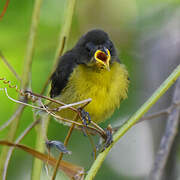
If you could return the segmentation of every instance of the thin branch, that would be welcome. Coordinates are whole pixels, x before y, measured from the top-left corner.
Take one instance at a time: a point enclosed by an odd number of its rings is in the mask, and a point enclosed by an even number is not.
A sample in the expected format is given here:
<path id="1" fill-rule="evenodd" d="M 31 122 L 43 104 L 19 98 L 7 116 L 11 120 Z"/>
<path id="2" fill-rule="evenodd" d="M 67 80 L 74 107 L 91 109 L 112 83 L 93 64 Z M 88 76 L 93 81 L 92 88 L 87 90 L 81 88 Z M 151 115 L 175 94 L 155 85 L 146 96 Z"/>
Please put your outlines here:
<path id="1" fill-rule="evenodd" d="M 180 101 L 176 103 L 174 103 L 169 107 L 166 109 L 156 112 L 146 116 L 142 117 L 137 123 L 141 122 L 145 120 L 149 120 L 160 117 L 160 116 L 165 115 L 169 115 L 173 110 L 175 108 L 179 106 L 180 106 Z"/>
<path id="2" fill-rule="evenodd" d="M 93 154 L 94 160 L 96 160 L 97 154 L 97 148 L 94 142 L 92 137 L 87 128 L 84 130 L 87 130 L 86 133 L 91 145 L 93 150 Z"/>
<path id="3" fill-rule="evenodd" d="M 22 77 L 23 77 L 22 80 L 21 89 L 26 90 L 26 89 L 28 86 L 30 78 L 30 76 L 32 65 L 33 56 L 35 44 L 35 40 L 37 32 L 37 27 L 38 27 L 40 11 L 42 2 L 42 0 L 35 0 L 34 7 L 32 15 L 32 21 L 30 29 L 29 39 L 28 40 L 26 53 L 24 63 L 25 61 L 24 65 Z"/>
<path id="4" fill-rule="evenodd" d="M 0 15 L 0 21 L 2 19 L 8 7 L 9 3 L 10 0 L 6 0 L 6 2 L 1 14 Z"/>
<path id="5" fill-rule="evenodd" d="M 41 93 L 42 94 L 43 94 L 50 81 L 51 76 L 58 64 L 58 60 L 59 58 L 63 53 L 66 48 L 67 43 L 69 36 L 73 16 L 76 2 L 76 0 L 68 0 L 67 2 L 67 6 L 65 10 L 64 19 L 64 24 L 60 32 L 60 35 L 58 44 L 55 55 L 54 59 L 53 63 L 54 62 L 52 70 L 48 76 L 48 78 L 44 86 L 43 85 L 43 89 Z"/>
<path id="6" fill-rule="evenodd" d="M 74 125 L 81 127 L 82 129 L 85 125 L 81 123 L 77 122 L 73 120 L 68 119 L 61 117 L 60 116 L 55 114 L 53 111 L 49 110 L 48 109 L 42 102 L 40 99 L 40 102 L 45 111 L 52 116 L 58 120 L 59 120 L 72 124 L 76 124 Z M 102 134 L 101 131 L 100 131 L 96 128 L 89 125 L 85 128 L 87 128 L 93 132 L 95 132 L 94 134 L 98 133 L 102 138 L 104 136 L 103 132 L 104 134 L 104 129 Z M 79 112 L 78 115 L 79 117 Z M 68 108 L 70 108 L 69 106 Z"/>
<path id="7" fill-rule="evenodd" d="M 62 106 L 64 106 L 69 109 L 70 109 L 75 112 L 79 114 L 80 120 L 81 118 L 81 116 L 79 112 L 77 109 L 62 102 L 58 100 L 53 99 L 46 96 L 41 95 L 34 93 L 30 91 L 26 91 L 25 93 L 28 93 L 32 95 L 33 96 L 34 96 L 45 99 L 52 102 Z M 91 124 L 97 129 L 93 129 L 93 128 L 89 126 L 87 127 L 94 131 L 99 133 L 102 137 L 105 137 L 105 133 L 103 129 L 95 123 L 92 120 Z M 54 113 L 52 112 L 58 112 L 56 111 L 61 110 L 61 108 L 54 108 L 56 109 L 52 109 L 48 110 L 48 114 L 49 113 L 57 119 L 58 119 L 72 123 L 74 121 L 72 120 L 68 120 L 58 116 Z M 89 99 L 78 102 L 72 104 L 70 105 L 75 105 L 84 103 L 85 104 L 81 106 L 82 110 L 88 103 L 92 102 L 91 101 L 90 97 Z M 47 112 L 47 107 L 46 110 Z M 81 125 L 82 127 L 82 124 Z"/>
<path id="8" fill-rule="evenodd" d="M 37 32 L 37 28 L 39 20 L 40 9 L 42 0 L 36 0 L 34 6 L 34 8 L 32 16 L 32 21 L 30 30 L 29 39 L 27 45 L 27 49 L 24 61 L 23 74 L 22 76 L 21 89 L 26 90 L 29 84 L 30 81 L 31 83 L 30 77 L 30 73 L 32 65 L 32 63 L 35 41 L 35 37 Z M 19 123 L 20 118 L 24 108 L 22 108 L 22 110 L 10 126 L 9 132 L 8 132 L 7 136 L 7 140 L 12 142 L 14 140 L 15 136 Z M 0 179 L 2 179 L 2 175 L 4 167 L 4 163 L 5 163 L 8 151 L 8 147 L 3 147 L 0 158 Z M 27 100 L 26 99 L 24 96 L 23 101 Z M 21 104 L 20 106 L 22 106 Z"/>
<path id="9" fill-rule="evenodd" d="M 50 82 L 51 77 L 54 71 L 57 64 L 57 62 L 55 62 L 54 68 L 52 68 L 51 72 L 50 72 L 46 81 L 45 84 L 44 84 L 40 94 L 44 94 L 45 91 L 47 87 Z M 59 47 L 60 49 L 60 50 L 59 53 L 60 51 L 59 56 L 63 55 L 62 54 L 65 46 L 66 38 L 65 36 L 62 41 L 63 41 L 62 44 L 63 45 Z"/>
<path id="10" fill-rule="evenodd" d="M 142 122 L 146 120 L 151 120 L 155 118 L 161 117 L 162 115 L 166 115 L 170 114 L 170 113 L 172 110 L 173 109 L 171 105 L 169 108 L 162 110 L 159 111 L 143 117 L 136 123 L 138 123 Z"/>
<path id="11" fill-rule="evenodd" d="M 33 56 L 35 44 L 35 40 L 37 32 L 37 29 L 39 21 L 40 11 L 42 3 L 42 0 L 35 0 L 34 5 L 32 16 L 32 20 L 31 24 L 29 37 L 27 45 L 27 49 L 25 57 L 25 61 L 23 74 L 22 79 L 21 89 L 26 90 L 28 86 L 31 81 L 31 72 Z M 37 166 L 35 171 L 32 172 L 34 179 L 40 179 L 41 167 L 41 163 L 42 165 L 41 161 Z"/>
<path id="12" fill-rule="evenodd" d="M 6 95 L 8 98 L 9 99 L 14 102 L 20 104 L 25 105 L 23 106 L 28 106 L 35 109 L 44 110 L 44 108 L 43 108 L 29 104 L 18 100 L 13 99 L 13 98 L 8 95 L 7 88 L 4 88 Z"/>
<path id="13" fill-rule="evenodd" d="M 62 159 L 63 155 L 62 151 L 59 155 L 58 160 L 57 160 L 55 168 L 53 173 L 52 180 L 55 180 L 58 168 Z M 67 146 L 69 140 L 75 126 L 75 123 L 73 123 L 70 128 L 66 137 L 64 141 L 64 146 Z M 74 121 L 76 121 L 78 119 L 78 115 L 77 114 Z"/>
<path id="14" fill-rule="evenodd" d="M 42 117 L 44 118 L 40 118 L 40 122 L 42 122 L 38 124 L 36 128 L 36 136 L 35 149 L 40 152 L 44 153 L 45 147 L 45 138 L 44 134 L 48 132 L 46 131 L 48 126 L 49 120 L 47 118 L 49 117 L 46 115 L 44 116 Z M 31 176 L 31 180 L 35 180 L 40 179 L 42 170 L 43 164 L 40 160 L 35 158 L 33 162 L 33 164 Z"/>
<path id="15" fill-rule="evenodd" d="M 65 105 L 58 108 L 58 111 L 62 110 L 63 109 L 64 109 L 78 105 L 83 104 L 88 102 L 88 103 L 92 101 L 92 99 L 91 98 L 77 102 Z"/>
<path id="16" fill-rule="evenodd" d="M 180 101 L 178 102 L 177 102 L 173 104 L 169 107 L 167 108 L 154 113 L 148 114 L 150 115 L 145 116 L 140 119 L 135 123 L 139 123 L 147 120 L 151 120 L 155 118 L 161 117 L 163 115 L 169 115 L 175 107 L 176 107 L 180 106 Z M 123 125 L 118 125 L 120 126 L 117 126 L 113 128 L 113 132 L 115 132 Z"/>
<path id="17" fill-rule="evenodd" d="M 15 110 L 16 113 L 19 108 L 19 113 L 16 114 L 16 116 L 14 116 L 14 122 L 13 120 L 10 126 L 9 131 L 7 135 L 7 140 L 12 141 L 14 140 L 14 135 L 15 137 L 17 126 L 18 128 L 18 123 L 24 109 L 24 105 L 20 105 L 16 108 L 16 112 Z M 5 163 L 6 161 L 7 155 L 9 148 L 10 147 L 3 147 L 1 152 L 0 159 L 0 179 L 3 179 L 3 175 Z M 21 101 L 26 102 L 26 98 L 25 98 Z"/>
<path id="18" fill-rule="evenodd" d="M 175 138 L 177 134 L 178 130 L 180 114 L 180 110 L 179 107 L 176 106 L 169 115 L 168 118 L 165 131 L 163 136 L 161 140 L 160 146 L 156 156 L 154 164 L 149 177 L 150 180 L 161 180 L 169 155 L 171 149 Z M 178 79 L 174 93 L 172 103 L 173 104 L 178 101 L 180 100 L 180 79 Z"/>
<path id="19" fill-rule="evenodd" d="M 42 104 L 43 110 L 44 110 L 49 114 L 55 118 L 68 123 L 77 125 L 78 126 L 83 127 L 84 125 L 73 120 L 68 119 L 61 117 L 60 116 L 55 114 L 53 111 L 49 110 L 48 109 L 42 102 L 40 99 L 41 106 Z M 94 127 L 88 126 L 88 128 L 92 130 L 97 132 L 97 131 Z M 69 106 L 68 108 L 70 108 Z"/>
<path id="20" fill-rule="evenodd" d="M 80 111 L 77 111 L 77 115 L 76 115 L 70 128 L 66 137 L 64 141 L 64 146 L 67 146 L 69 140 L 71 135 L 72 135 L 73 130 L 76 124 L 76 122 L 78 119 L 79 117 L 82 121 L 82 118 L 79 112 Z M 59 155 L 58 161 L 57 162 L 53 173 L 52 180 L 56 180 L 55 179 L 57 172 L 58 168 L 63 157 L 63 153 L 61 152 Z M 91 101 L 91 99 L 86 99 L 88 100 L 81 101 L 80 100 L 81 104 L 85 104 L 83 105 L 79 108 L 83 108 L 88 105 Z M 90 137 L 87 129 L 86 129 L 87 127 L 83 124 L 82 123 L 83 128 L 85 128 L 85 130 L 89 138 L 92 145 L 94 145 L 91 138 Z M 71 106 L 76 105 L 80 103 L 74 103 L 72 104 L 71 105 Z M 95 153 L 95 158 L 96 156 L 96 148 L 94 151 Z M 66 108 L 70 107 L 70 106 L 66 106 Z M 94 149 L 94 147 L 92 148 Z"/>
<path id="21" fill-rule="evenodd" d="M 45 94 L 44 93 L 50 81 L 50 79 L 57 65 L 58 57 L 62 55 L 64 48 L 66 40 L 69 34 L 70 27 L 72 19 L 74 6 L 75 4 L 75 0 L 74 0 L 70 3 L 69 1 L 70 8 L 68 5 L 67 10 L 67 16 L 64 16 L 67 18 L 65 22 L 64 23 L 63 29 L 64 29 L 66 33 L 68 32 L 68 34 L 66 34 L 67 35 L 62 38 L 64 39 L 60 39 L 59 44 L 57 49 L 57 53 L 58 51 L 60 52 L 56 58 L 56 54 L 55 56 L 54 65 L 52 69 L 52 70 L 48 76 L 48 77 L 42 89 L 41 94 Z M 38 138 L 36 142 L 36 145 L 39 147 L 40 144 L 41 146 L 41 142 L 42 138 Z M 47 115 L 46 118 L 46 126 L 45 124 L 46 128 L 43 130 L 46 131 L 47 131 L 47 125 L 49 121 L 49 117 Z M 34 173 L 36 173 L 37 169 L 36 171 L 36 166 L 38 166 L 38 164 L 34 163 L 33 169 L 34 167 Z M 40 133 L 39 131 L 38 136 L 41 137 L 40 135 L 41 131 Z M 66 25 L 69 24 L 69 26 Z"/>
<path id="22" fill-rule="evenodd" d="M 128 121 L 124 123 L 124 124 L 117 132 L 113 137 L 113 143 L 101 153 L 100 153 L 88 172 L 87 176 L 86 176 L 85 180 L 92 180 L 95 176 L 101 165 L 105 159 L 108 154 L 108 153 L 113 146 L 138 120 L 155 104 L 158 100 L 172 85 L 178 78 L 180 75 L 180 66 L 179 64 L 176 68 L 169 76 L 161 85 L 153 94 L 142 106 Z"/>
<path id="23" fill-rule="evenodd" d="M 27 146 L 20 144 L 15 144 L 11 142 L 4 140 L 0 140 L 0 144 L 3 145 L 12 147 L 12 146 L 22 150 L 28 153 L 34 157 L 37 158 L 42 161 L 46 163 L 47 163 L 53 167 L 54 167 L 56 163 L 56 159 L 49 155 L 44 154 Z M 60 167 L 59 168 L 67 174 L 67 176 L 71 179 L 75 178 L 78 179 L 82 179 L 82 177 L 84 174 L 84 168 L 81 167 L 65 161 L 61 161 Z"/>
<path id="24" fill-rule="evenodd" d="M 80 123 L 76 122 L 75 122 L 72 120 L 66 119 L 62 117 L 58 116 L 54 112 L 60 111 L 61 110 L 61 107 L 63 107 L 62 110 L 63 109 L 67 108 L 72 110 L 79 114 L 78 115 L 81 119 L 81 115 L 80 115 L 78 110 L 77 109 L 72 107 L 73 106 L 83 104 L 81 107 L 82 108 L 84 108 L 87 104 L 91 102 L 91 99 L 88 99 L 74 103 L 70 104 L 65 104 L 61 102 L 50 98 L 45 96 L 39 95 L 30 91 L 27 91 L 23 94 L 26 95 L 27 95 L 27 93 L 36 97 L 38 97 L 36 100 L 37 101 L 39 97 L 39 99 L 39 101 L 42 107 L 35 106 L 22 101 L 21 101 L 14 99 L 8 95 L 7 88 L 1 88 L 0 90 L 4 90 L 6 94 L 7 97 L 12 101 L 16 103 L 22 104 L 22 105 L 31 107 L 32 108 L 46 111 L 47 113 L 60 120 L 71 124 L 75 123 L 74 124 L 81 127 L 84 127 L 84 125 Z M 59 107 L 60 108 L 51 109 L 47 109 L 47 107 L 42 103 L 41 98 L 47 99 L 56 103 L 64 106 Z M 90 126 L 86 127 L 89 129 L 93 131 L 98 132 L 103 138 L 104 136 L 104 130 L 97 125 L 97 124 L 92 121 L 91 123 L 95 126 L 95 128 Z M 10 120 L 1 127 L 0 126 L 0 130 L 6 127 L 11 123 L 13 119 L 11 118 Z M 17 114 L 16 112 L 13 116 L 15 118 Z"/>
<path id="25" fill-rule="evenodd" d="M 53 99 L 49 97 L 37 94 L 30 91 L 26 91 L 25 94 L 26 92 L 29 93 L 34 96 L 45 99 L 52 102 L 62 106 L 68 105 L 58 100 Z M 77 111 L 76 108 L 71 107 L 67 107 L 70 109 L 76 112 Z"/>
<path id="26" fill-rule="evenodd" d="M 0 50 L 0 56 L 2 60 L 6 65 L 12 73 L 13 73 L 17 80 L 21 81 L 21 79 L 19 75 L 18 75 L 14 69 L 9 63 L 4 56 Z"/>
<path id="27" fill-rule="evenodd" d="M 30 131 L 33 127 L 34 128 L 39 122 L 39 119 L 35 121 L 25 129 L 23 133 L 21 133 L 21 134 L 17 139 L 15 142 L 15 144 L 19 144 L 23 139 Z M 8 152 L 8 153 L 5 164 L 4 169 L 3 176 L 3 180 L 6 180 L 7 172 L 10 159 L 12 155 L 13 151 L 15 147 L 11 147 Z"/>
<path id="28" fill-rule="evenodd" d="M 0 127 L 0 131 L 1 131 L 10 125 L 17 116 L 21 113 L 23 108 L 25 108 L 23 106 L 19 106 L 18 108 L 8 121 L 5 122 L 7 123 L 5 123 L 1 126 Z"/>
<path id="29" fill-rule="evenodd" d="M 72 121 L 72 124 L 67 136 L 66 137 L 64 142 L 64 146 L 67 146 L 67 144 L 74 128 L 76 123 L 77 117 L 78 119 L 78 114 L 77 114 L 74 121 Z M 61 162 L 63 155 L 63 153 L 60 153 L 59 157 L 56 163 L 52 178 L 54 180 L 56 176 L 58 168 Z M 40 102 L 42 106 L 47 112 L 48 113 L 52 115 L 52 112 L 48 111 L 47 109 L 44 105 L 40 99 Z M 61 117 L 59 117 L 55 115 L 56 117 L 57 118 L 58 117 L 59 118 Z"/>

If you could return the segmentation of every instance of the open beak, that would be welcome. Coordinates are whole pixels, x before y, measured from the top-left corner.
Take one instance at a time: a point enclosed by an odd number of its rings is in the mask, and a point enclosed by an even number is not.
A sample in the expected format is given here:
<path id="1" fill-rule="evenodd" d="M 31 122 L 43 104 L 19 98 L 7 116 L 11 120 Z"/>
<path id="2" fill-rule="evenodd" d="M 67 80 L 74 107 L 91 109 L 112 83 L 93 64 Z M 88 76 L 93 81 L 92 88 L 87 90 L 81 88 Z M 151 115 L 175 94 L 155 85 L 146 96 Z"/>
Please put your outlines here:
<path id="1" fill-rule="evenodd" d="M 103 48 L 102 50 L 99 49 L 98 51 L 97 49 L 94 55 L 94 57 L 97 62 L 98 63 L 102 65 L 108 70 L 110 70 L 109 63 L 111 57 L 110 52 L 107 48 Z"/>

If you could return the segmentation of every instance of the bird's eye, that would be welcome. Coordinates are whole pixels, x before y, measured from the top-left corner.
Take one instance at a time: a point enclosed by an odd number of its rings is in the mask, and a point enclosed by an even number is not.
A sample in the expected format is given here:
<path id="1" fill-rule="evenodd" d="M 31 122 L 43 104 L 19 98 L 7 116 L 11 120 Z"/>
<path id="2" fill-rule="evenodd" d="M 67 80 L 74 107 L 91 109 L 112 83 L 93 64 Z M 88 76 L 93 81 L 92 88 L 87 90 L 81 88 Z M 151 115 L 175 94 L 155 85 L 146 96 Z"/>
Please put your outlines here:
<path id="1" fill-rule="evenodd" d="M 85 46 L 86 50 L 90 52 L 94 49 L 95 49 L 95 45 L 91 42 L 87 43 Z"/>

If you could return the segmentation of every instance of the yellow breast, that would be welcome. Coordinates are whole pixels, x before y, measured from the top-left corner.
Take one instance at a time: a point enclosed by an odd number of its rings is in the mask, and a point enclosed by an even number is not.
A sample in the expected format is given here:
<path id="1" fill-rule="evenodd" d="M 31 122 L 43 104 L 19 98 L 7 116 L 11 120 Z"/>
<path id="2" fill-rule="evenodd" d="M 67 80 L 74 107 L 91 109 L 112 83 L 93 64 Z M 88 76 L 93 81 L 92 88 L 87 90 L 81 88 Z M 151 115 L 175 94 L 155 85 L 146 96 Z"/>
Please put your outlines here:
<path id="1" fill-rule="evenodd" d="M 128 82 L 128 74 L 124 66 L 124 65 L 114 62 L 111 67 L 110 71 L 102 70 L 98 71 L 92 68 L 88 68 L 84 65 L 78 65 L 74 70 L 70 77 L 66 87 L 62 90 L 61 95 L 56 98 L 67 104 L 83 100 L 88 98 L 92 98 L 92 102 L 85 107 L 85 111 L 89 112 L 92 121 L 99 123 L 111 116 L 114 111 L 120 104 L 120 100 L 127 98 Z M 67 110 L 62 110 L 59 115 L 66 118 L 73 119 L 74 114 Z"/>

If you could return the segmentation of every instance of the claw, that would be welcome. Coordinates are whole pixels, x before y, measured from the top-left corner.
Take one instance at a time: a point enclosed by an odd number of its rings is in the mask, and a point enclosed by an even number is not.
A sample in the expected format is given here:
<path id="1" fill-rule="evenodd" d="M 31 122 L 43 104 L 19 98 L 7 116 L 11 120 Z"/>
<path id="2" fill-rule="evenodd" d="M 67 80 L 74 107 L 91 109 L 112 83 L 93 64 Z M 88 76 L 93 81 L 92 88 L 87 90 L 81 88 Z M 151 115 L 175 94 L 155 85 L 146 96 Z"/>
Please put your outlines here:
<path id="1" fill-rule="evenodd" d="M 105 129 L 105 132 L 106 138 L 103 138 L 101 137 L 97 146 L 96 145 L 96 150 L 100 152 L 102 152 L 112 144 L 113 140 L 112 131 L 112 129 L 111 125 L 107 125 L 109 126 Z"/>
<path id="2" fill-rule="evenodd" d="M 106 133 L 107 138 L 106 138 L 104 146 L 104 149 L 102 150 L 104 150 L 109 147 L 112 143 L 113 142 L 112 129 L 111 125 L 108 125 L 108 126 L 105 131 Z"/>
<path id="3" fill-rule="evenodd" d="M 91 118 L 88 112 L 87 112 L 83 109 L 82 108 L 78 108 L 79 111 L 81 115 L 83 122 L 84 125 L 86 126 L 91 123 Z"/>

